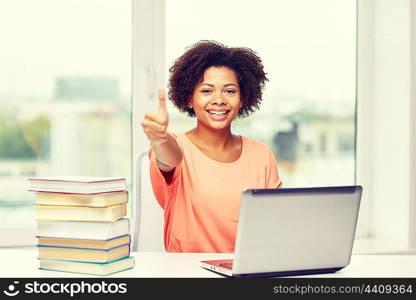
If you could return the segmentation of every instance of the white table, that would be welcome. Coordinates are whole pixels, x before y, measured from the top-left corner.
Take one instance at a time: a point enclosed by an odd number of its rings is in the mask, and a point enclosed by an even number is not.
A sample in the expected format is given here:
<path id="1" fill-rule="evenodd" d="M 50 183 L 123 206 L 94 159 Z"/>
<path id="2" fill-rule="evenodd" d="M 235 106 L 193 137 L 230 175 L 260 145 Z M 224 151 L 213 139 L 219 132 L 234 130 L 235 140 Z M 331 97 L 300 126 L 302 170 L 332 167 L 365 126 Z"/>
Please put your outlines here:
<path id="1" fill-rule="evenodd" d="M 146 252 L 131 253 L 135 258 L 135 268 L 108 276 L 109 277 L 118 277 L 122 278 L 129 277 L 146 277 L 155 278 L 166 277 L 170 278 L 177 277 L 187 278 L 190 277 L 221 277 L 221 276 L 200 267 L 199 261 L 203 260 L 214 259 L 232 258 L 232 254 L 210 253 L 168 253 Z M 350 265 L 334 274 L 310 275 L 306 277 L 329 277 L 333 278 L 340 277 L 416 277 L 416 255 L 353 255 L 351 261 Z M 10 277 L 14 278 L 31 277 L 98 277 L 94 276 L 41 270 L 38 270 L 37 249 L 24 250 L 16 249 L 0 249 L 0 277 Z"/>

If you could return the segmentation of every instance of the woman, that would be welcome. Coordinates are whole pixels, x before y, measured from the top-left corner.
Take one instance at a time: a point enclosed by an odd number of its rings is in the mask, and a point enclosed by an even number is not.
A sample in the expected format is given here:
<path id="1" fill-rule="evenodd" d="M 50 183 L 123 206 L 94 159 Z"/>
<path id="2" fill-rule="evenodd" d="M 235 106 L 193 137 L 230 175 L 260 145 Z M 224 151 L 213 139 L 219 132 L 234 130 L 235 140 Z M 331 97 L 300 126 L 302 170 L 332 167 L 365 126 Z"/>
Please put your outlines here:
<path id="1" fill-rule="evenodd" d="M 159 108 L 146 114 L 142 125 L 151 145 L 149 153 L 151 182 L 156 199 L 164 210 L 165 221 L 164 232 L 165 250 L 172 252 L 233 252 L 235 240 L 241 194 L 247 188 L 279 188 L 281 184 L 274 155 L 267 145 L 258 141 L 231 133 L 231 123 L 237 116 L 245 117 L 260 107 L 263 86 L 267 80 L 260 58 L 249 48 L 230 48 L 213 41 L 200 41 L 185 52 L 170 69 L 169 90 L 169 98 L 179 110 L 197 118 L 197 125 L 192 130 L 176 135 L 167 131 L 169 120 L 164 91 L 159 89 Z"/>

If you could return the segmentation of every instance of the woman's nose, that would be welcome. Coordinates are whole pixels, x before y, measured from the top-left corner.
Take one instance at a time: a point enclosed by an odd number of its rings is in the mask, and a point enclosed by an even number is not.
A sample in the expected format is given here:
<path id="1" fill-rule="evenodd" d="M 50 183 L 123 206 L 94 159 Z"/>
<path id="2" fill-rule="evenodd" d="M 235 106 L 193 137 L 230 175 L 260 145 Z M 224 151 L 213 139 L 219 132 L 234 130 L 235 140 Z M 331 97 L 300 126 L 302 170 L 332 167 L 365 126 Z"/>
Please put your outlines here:
<path id="1" fill-rule="evenodd" d="M 214 94 L 213 97 L 212 103 L 219 104 L 217 105 L 225 104 L 226 102 L 226 100 L 222 92 L 218 92 Z"/>

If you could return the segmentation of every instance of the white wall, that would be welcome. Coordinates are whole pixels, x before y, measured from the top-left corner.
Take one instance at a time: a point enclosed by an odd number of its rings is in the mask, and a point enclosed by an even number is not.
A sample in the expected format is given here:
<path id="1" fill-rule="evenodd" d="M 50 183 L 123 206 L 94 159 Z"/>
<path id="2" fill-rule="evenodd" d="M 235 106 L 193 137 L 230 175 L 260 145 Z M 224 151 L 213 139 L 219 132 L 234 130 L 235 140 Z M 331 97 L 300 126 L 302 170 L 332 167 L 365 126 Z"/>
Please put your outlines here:
<path id="1" fill-rule="evenodd" d="M 410 151 L 410 193 L 409 197 L 410 201 L 409 214 L 410 221 L 409 244 L 410 248 L 416 248 L 416 177 L 416 1 L 411 1 L 410 8 L 411 17 L 410 28 L 410 35 L 411 39 L 410 50 L 411 59 L 410 66 L 411 70 L 410 79 Z"/>
<path id="2" fill-rule="evenodd" d="M 358 142 L 357 179 L 364 187 L 366 205 L 369 205 L 369 217 L 368 230 L 370 237 L 389 241 L 389 250 L 404 248 L 408 246 L 409 222 L 409 190 L 410 186 L 409 175 L 409 164 L 410 150 L 409 146 L 410 126 L 409 119 L 410 99 L 410 0 L 360 0 L 359 10 L 360 16 L 359 20 L 360 40 L 358 54 Z"/>

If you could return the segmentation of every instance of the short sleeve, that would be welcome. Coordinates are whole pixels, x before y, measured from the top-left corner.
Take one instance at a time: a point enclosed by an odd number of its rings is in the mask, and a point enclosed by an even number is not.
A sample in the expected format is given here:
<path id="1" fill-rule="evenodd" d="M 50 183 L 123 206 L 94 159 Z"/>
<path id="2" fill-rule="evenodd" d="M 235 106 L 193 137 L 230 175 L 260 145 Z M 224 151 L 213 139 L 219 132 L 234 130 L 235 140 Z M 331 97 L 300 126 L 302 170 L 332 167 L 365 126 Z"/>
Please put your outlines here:
<path id="1" fill-rule="evenodd" d="M 279 175 L 276 158 L 275 157 L 271 149 L 267 146 L 266 145 L 267 151 L 267 156 L 266 154 L 267 160 L 267 170 L 266 175 L 267 173 L 266 184 L 266 188 L 280 188 L 282 185 L 282 181 Z"/>
<path id="2" fill-rule="evenodd" d="M 164 209 L 173 191 L 177 186 L 179 182 L 179 179 L 181 175 L 182 163 L 181 163 L 174 169 L 174 173 L 170 183 L 167 183 L 164 176 L 158 166 L 157 167 L 156 156 L 152 147 L 150 147 L 148 154 L 150 162 L 150 178 L 152 186 L 153 191 L 156 199 L 161 207 Z"/>

